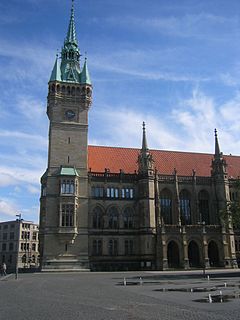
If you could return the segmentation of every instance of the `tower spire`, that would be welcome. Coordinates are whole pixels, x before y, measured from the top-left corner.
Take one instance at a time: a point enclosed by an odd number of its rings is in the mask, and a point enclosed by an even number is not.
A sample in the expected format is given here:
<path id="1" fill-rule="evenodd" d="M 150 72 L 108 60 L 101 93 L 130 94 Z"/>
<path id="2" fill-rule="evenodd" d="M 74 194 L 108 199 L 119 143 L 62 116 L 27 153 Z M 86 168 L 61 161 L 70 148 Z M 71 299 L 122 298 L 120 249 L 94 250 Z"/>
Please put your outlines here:
<path id="1" fill-rule="evenodd" d="M 218 139 L 217 131 L 216 127 L 214 131 L 215 135 L 215 157 L 218 157 L 218 159 L 221 155 L 219 144 Z"/>
<path id="2" fill-rule="evenodd" d="M 218 139 L 217 131 L 215 128 L 214 132 L 215 136 L 215 151 L 214 158 L 212 161 L 212 175 L 225 175 L 227 172 L 227 165 L 226 161 L 223 157 L 223 153 L 220 150 Z"/>
<path id="3" fill-rule="evenodd" d="M 142 152 L 147 152 L 148 150 L 146 135 L 146 132 L 145 123 L 144 121 L 142 125 L 143 129 L 142 144 Z"/>
<path id="4" fill-rule="evenodd" d="M 140 153 L 138 157 L 138 161 L 139 173 L 143 174 L 150 175 L 152 176 L 154 173 L 154 168 L 153 164 L 154 162 L 152 156 L 152 155 L 149 151 L 147 144 L 145 122 L 143 122 L 142 127 L 143 131 L 142 142 L 142 149 L 141 147 Z"/>
<path id="5" fill-rule="evenodd" d="M 91 82 L 87 65 L 86 60 L 83 66 L 82 71 L 80 65 L 80 56 L 81 56 L 76 34 L 75 20 L 74 15 L 74 0 L 72 0 L 70 20 L 69 23 L 66 37 L 64 40 L 63 46 L 61 52 L 61 64 L 57 59 L 56 61 L 49 81 L 60 81 L 65 82 L 78 83 L 86 85 L 91 85 Z"/>
<path id="6" fill-rule="evenodd" d="M 80 80 L 82 81 L 79 81 L 83 84 L 87 84 L 91 85 L 91 81 L 88 69 L 87 62 L 87 57 L 85 57 L 85 60 L 84 65 L 82 69 Z"/>
<path id="7" fill-rule="evenodd" d="M 65 43 L 73 43 L 77 45 L 76 30 L 74 16 L 74 0 L 72 0 L 71 15 L 68 29 L 67 36 L 65 40 Z"/>

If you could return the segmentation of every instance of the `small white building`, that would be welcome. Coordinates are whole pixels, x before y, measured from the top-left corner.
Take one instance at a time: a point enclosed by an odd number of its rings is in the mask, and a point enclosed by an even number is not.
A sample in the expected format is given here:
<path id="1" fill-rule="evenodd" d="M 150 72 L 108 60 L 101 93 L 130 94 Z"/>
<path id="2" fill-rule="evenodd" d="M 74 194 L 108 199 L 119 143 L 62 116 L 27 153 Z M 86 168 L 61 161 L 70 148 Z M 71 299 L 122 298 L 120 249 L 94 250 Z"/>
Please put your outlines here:
<path id="1" fill-rule="evenodd" d="M 26 221 L 21 219 L 20 220 L 0 222 L 0 263 L 5 262 L 7 266 L 7 270 L 13 273 L 16 269 L 17 263 L 18 260 L 18 269 L 23 269 L 38 268 L 39 264 L 39 244 L 38 237 L 39 229 L 38 225 L 30 221 Z"/>

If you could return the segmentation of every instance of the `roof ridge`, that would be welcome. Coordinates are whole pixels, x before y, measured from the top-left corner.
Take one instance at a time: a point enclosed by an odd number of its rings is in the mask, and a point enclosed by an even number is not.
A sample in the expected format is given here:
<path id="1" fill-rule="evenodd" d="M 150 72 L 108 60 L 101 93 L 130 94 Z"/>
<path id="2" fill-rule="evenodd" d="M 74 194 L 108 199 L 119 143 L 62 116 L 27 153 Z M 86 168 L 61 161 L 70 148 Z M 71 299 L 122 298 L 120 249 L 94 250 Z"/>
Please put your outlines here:
<path id="1" fill-rule="evenodd" d="M 213 156 L 215 154 L 213 153 L 200 152 L 188 151 L 170 150 L 158 149 L 151 149 L 150 147 L 149 151 L 168 152 L 180 153 L 193 154 L 209 155 Z M 106 148 L 120 149 L 124 149 L 139 150 L 140 152 L 141 148 L 134 147 L 130 147 L 114 146 L 113 146 L 95 145 L 89 145 L 89 147 Z M 239 156 L 236 157 L 240 157 L 240 154 Z M 227 154 L 226 156 L 228 156 Z"/>

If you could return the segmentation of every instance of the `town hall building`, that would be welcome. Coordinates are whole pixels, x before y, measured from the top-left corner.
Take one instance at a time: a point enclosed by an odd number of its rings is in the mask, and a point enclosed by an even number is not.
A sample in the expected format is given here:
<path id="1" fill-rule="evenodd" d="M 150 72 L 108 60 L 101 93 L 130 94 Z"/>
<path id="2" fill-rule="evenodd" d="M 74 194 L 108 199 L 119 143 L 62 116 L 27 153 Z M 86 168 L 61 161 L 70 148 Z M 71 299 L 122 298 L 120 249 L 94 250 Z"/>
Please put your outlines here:
<path id="1" fill-rule="evenodd" d="M 47 104 L 47 114 L 49 121 L 48 167 L 41 179 L 40 218 L 39 240 L 42 270 L 159 270 L 219 267 L 232 268 L 237 267 L 236 250 L 235 246 L 236 238 L 232 223 L 221 218 L 231 200 L 237 199 L 236 179 L 240 176 L 240 157 L 223 155 L 220 148 L 216 129 L 215 134 L 215 150 L 214 154 L 152 150 L 148 147 L 145 123 L 142 129 L 142 145 L 139 149 L 129 148 L 94 146 L 88 144 L 88 111 L 92 104 L 93 87 L 90 78 L 86 59 L 80 66 L 80 54 L 76 34 L 74 16 L 74 6 L 72 5 L 70 22 L 60 57 L 56 58 L 49 82 Z"/>

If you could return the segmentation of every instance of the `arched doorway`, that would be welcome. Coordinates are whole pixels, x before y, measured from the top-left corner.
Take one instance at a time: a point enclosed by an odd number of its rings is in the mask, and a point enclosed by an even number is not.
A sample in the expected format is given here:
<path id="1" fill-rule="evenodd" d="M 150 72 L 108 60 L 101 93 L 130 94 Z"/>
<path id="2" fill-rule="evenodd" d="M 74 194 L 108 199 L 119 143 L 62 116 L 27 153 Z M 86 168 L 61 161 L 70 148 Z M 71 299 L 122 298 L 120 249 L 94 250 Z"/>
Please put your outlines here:
<path id="1" fill-rule="evenodd" d="M 200 259 L 199 248 L 196 242 L 195 241 L 191 241 L 188 246 L 188 250 L 189 266 L 192 267 L 200 267 Z"/>
<path id="2" fill-rule="evenodd" d="M 168 245 L 167 253 L 168 261 L 168 267 L 171 268 L 178 268 L 180 267 L 179 250 L 177 243 L 174 241 L 170 241 Z"/>
<path id="3" fill-rule="evenodd" d="M 209 245 L 208 243 L 208 251 L 209 263 L 211 267 L 218 267 L 219 265 L 219 253 L 217 244 L 213 241 L 210 241 Z"/>

